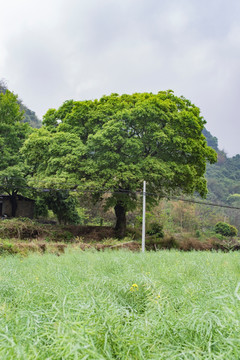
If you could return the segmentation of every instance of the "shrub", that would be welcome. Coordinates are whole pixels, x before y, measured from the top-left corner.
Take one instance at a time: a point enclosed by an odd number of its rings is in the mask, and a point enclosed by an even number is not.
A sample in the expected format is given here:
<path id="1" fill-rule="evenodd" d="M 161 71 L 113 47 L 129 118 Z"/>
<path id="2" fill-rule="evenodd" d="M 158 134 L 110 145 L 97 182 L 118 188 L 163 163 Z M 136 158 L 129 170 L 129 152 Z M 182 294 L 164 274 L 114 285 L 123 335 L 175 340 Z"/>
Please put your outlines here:
<path id="1" fill-rule="evenodd" d="M 147 238 L 146 241 L 145 246 L 146 244 L 146 250 L 151 251 L 149 250 L 154 250 L 154 251 L 162 249 L 167 249 L 169 250 L 175 248 L 179 248 L 179 244 L 177 240 L 172 236 L 166 236 L 168 237 L 154 239 L 152 238 Z"/>
<path id="2" fill-rule="evenodd" d="M 235 227 L 224 222 L 218 222 L 215 226 L 215 232 L 224 236 L 230 237 L 235 236 L 237 235 L 238 231 Z"/>
<path id="3" fill-rule="evenodd" d="M 199 238 L 201 237 L 201 234 L 199 230 L 196 230 L 196 237 Z"/>
<path id="4" fill-rule="evenodd" d="M 237 228 L 231 225 L 229 226 L 230 230 L 230 235 L 228 236 L 237 236 L 238 232 L 238 230 L 236 229 Z"/>
<path id="5" fill-rule="evenodd" d="M 48 207 L 56 215 L 58 220 L 60 224 L 77 224 L 81 221 L 76 208 L 77 202 L 76 198 L 72 197 L 67 190 L 60 190 L 58 191 L 51 191 L 47 193 L 45 193 L 44 198 L 45 203 Z"/>
<path id="6" fill-rule="evenodd" d="M 156 222 L 150 224 L 150 228 L 147 232 L 147 234 L 152 236 L 153 235 L 158 238 L 162 238 L 164 237 L 163 226 L 160 224 Z"/>

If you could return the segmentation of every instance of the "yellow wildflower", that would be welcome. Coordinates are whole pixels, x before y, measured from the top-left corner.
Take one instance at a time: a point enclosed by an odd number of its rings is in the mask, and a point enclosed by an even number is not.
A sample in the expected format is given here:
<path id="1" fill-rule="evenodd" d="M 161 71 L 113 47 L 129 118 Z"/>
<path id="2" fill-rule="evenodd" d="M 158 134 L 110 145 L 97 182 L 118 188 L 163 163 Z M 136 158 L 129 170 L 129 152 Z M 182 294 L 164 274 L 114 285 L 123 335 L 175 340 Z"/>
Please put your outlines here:
<path id="1" fill-rule="evenodd" d="M 138 285 L 136 284 L 132 284 L 131 289 L 130 287 L 130 291 L 134 292 L 132 291 L 138 291 Z"/>

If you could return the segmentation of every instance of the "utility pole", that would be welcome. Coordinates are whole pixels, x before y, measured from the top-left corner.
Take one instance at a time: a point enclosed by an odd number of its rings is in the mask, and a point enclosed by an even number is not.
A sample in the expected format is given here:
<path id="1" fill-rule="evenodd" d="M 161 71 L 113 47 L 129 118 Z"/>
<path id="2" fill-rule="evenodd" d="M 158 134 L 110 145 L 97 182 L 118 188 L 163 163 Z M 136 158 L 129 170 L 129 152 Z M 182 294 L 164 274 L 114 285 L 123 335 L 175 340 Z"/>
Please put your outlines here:
<path id="1" fill-rule="evenodd" d="M 144 181 L 143 184 L 143 207 L 142 224 L 142 252 L 146 251 L 145 250 L 145 221 L 146 205 L 146 181 Z"/>

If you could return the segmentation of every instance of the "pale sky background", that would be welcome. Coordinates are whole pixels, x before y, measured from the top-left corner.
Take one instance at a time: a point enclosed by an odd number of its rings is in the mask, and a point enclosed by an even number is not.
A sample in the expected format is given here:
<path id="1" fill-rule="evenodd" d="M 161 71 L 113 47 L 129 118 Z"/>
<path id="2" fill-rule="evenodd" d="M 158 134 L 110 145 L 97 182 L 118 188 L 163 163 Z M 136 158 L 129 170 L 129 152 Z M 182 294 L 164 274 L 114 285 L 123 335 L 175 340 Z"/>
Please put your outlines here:
<path id="1" fill-rule="evenodd" d="M 40 0 L 0 0 L 0 79 L 5 79 L 10 90 L 18 94 L 25 104 L 41 118 L 49 108 L 57 108 L 67 99 L 81 100 L 99 98 L 104 94 L 117 93 L 151 92 L 156 93 L 160 90 L 173 89 L 176 95 L 183 95 L 199 107 L 207 123 L 206 128 L 219 139 L 219 145 L 230 157 L 240 152 L 240 123 L 239 119 L 240 73 L 240 0 Z"/>

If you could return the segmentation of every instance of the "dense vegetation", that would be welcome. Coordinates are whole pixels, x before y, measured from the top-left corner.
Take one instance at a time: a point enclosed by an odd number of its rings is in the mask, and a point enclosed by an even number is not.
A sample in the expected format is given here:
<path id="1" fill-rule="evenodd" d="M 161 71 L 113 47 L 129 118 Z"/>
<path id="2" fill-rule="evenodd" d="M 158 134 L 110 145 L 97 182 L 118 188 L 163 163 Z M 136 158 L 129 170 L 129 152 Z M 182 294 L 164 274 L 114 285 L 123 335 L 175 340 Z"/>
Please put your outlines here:
<path id="1" fill-rule="evenodd" d="M 151 94 L 138 94 L 120 97 L 115 94 L 94 102 L 66 102 L 59 110 L 49 110 L 44 119 L 44 126 L 39 130 L 32 130 L 33 122 L 23 114 L 23 106 L 16 96 L 7 89 L 0 91 L 0 191 L 11 195 L 13 214 L 16 209 L 16 195 L 20 193 L 36 199 L 36 217 L 41 218 L 43 224 L 27 219 L 6 219 L 0 221 L 0 359 L 100 359 L 197 359 L 236 360 L 240 354 L 239 331 L 240 309 L 239 254 L 240 244 L 236 235 L 240 225 L 240 212 L 172 199 L 172 193 L 205 195 L 207 190 L 204 175 L 207 162 L 215 162 L 215 153 L 211 147 L 218 152 L 218 163 L 207 167 L 209 199 L 240 207 L 239 172 L 240 154 L 230 160 L 219 148 L 217 140 L 206 130 L 198 109 L 184 98 L 177 98 L 170 92 L 161 92 L 155 97 Z M 213 250 L 206 252 L 159 251 L 142 254 L 120 250 L 127 248 L 136 251 L 140 249 L 141 199 L 135 192 L 141 188 L 143 178 L 148 181 L 148 190 L 162 193 L 153 205 L 148 197 L 146 232 L 146 249 Z M 119 207 L 125 207 L 129 226 L 127 237 L 123 241 L 115 240 L 113 206 L 117 215 Z M 45 223 L 48 216 L 62 224 L 72 223 L 84 225 L 58 225 Z M 144 124 L 146 112 L 150 114 L 148 126 Z M 88 192 L 78 188 L 83 185 Z M 116 190 L 107 193 L 108 188 Z M 208 146 L 202 132 L 207 138 Z"/>
<path id="2" fill-rule="evenodd" d="M 155 224 L 157 228 L 161 228 L 161 234 L 185 232 L 201 238 L 203 234 L 211 236 L 217 222 L 227 222 L 240 230 L 240 216 L 238 211 L 223 209 L 171 200 L 174 193 L 186 194 L 199 192 L 202 196 L 206 194 L 206 184 L 204 173 L 207 161 L 214 162 L 215 156 L 211 148 L 217 151 L 219 161 L 215 164 L 207 164 L 208 200 L 233 206 L 240 207 L 240 154 L 228 159 L 224 151 L 219 150 L 217 138 L 213 136 L 203 127 L 205 123 L 199 114 L 199 109 L 185 99 L 176 97 L 171 91 L 157 94 L 112 95 L 93 101 L 67 101 L 58 110 L 50 109 L 45 116 L 42 128 L 34 131 L 26 122 L 26 116 L 16 95 L 7 90 L 6 86 L 1 83 L 0 88 L 1 103 L 0 110 L 1 123 L 0 142 L 2 153 L 0 164 L 1 193 L 7 193 L 11 195 L 13 206 L 13 217 L 16 209 L 16 194 L 22 194 L 36 199 L 35 217 L 55 216 L 59 223 L 106 225 L 114 226 L 114 208 L 117 219 L 116 228 L 120 236 L 126 234 L 126 222 L 136 228 L 141 226 L 141 200 L 135 191 L 141 191 L 143 177 L 147 182 L 147 192 L 158 192 L 159 197 L 148 198 L 147 231 Z M 162 196 L 167 196 L 171 201 L 162 200 Z M 109 194 L 108 189 L 114 190 Z"/>
<path id="3" fill-rule="evenodd" d="M 239 322 L 240 316 L 239 295 L 236 291 L 239 280 L 239 253 L 199 253 L 165 252 L 138 254 L 126 252 L 84 252 L 75 251 L 60 257 L 53 255 L 38 256 L 32 255 L 26 258 L 14 257 L 0 258 L 0 355 L 1 359 L 29 359 L 130 359 L 196 359 L 237 360 L 240 352 L 239 333 Z"/>
<path id="4" fill-rule="evenodd" d="M 27 187 L 27 177 L 29 169 L 22 154 L 20 152 L 22 145 L 29 135 L 31 131 L 29 124 L 23 121 L 24 115 L 20 108 L 19 104 L 17 102 L 17 96 L 7 90 L 4 94 L 0 92 L 0 145 L 1 149 L 0 170 L 0 186 L 1 192 L 9 194 L 12 205 L 12 216 L 15 216 L 17 204 L 16 199 L 17 195 L 20 191 L 24 193 Z"/>
<path id="5" fill-rule="evenodd" d="M 212 136 L 208 131 L 204 130 L 203 134 L 205 135 L 209 146 L 213 147 L 217 151 L 218 155 L 218 159 L 217 163 L 212 165 L 208 165 L 206 175 L 208 182 L 208 187 L 209 191 L 208 198 L 212 200 L 230 204 L 240 207 L 240 156 L 239 154 L 233 157 L 229 158 L 226 153 L 218 148 L 218 143 L 217 138 Z"/>
<path id="6" fill-rule="evenodd" d="M 204 176 L 207 162 L 212 163 L 216 161 L 216 153 L 212 148 L 208 147 L 205 138 L 202 134 L 205 122 L 200 115 L 200 110 L 187 99 L 175 96 L 172 91 L 161 91 L 157 94 L 147 93 L 128 95 L 113 94 L 94 101 L 67 101 L 58 110 L 50 109 L 44 117 L 43 127 L 29 136 L 22 149 L 28 165 L 33 169 L 34 178 L 41 183 L 43 187 L 58 183 L 80 189 L 93 188 L 94 192 L 93 200 L 105 199 L 105 208 L 114 208 L 116 219 L 116 230 L 120 238 L 126 234 L 126 214 L 137 207 L 136 191 L 141 190 L 143 180 L 147 180 L 149 192 L 158 194 L 159 198 L 178 193 L 192 194 L 196 192 L 203 196 L 207 193 L 206 181 Z M 106 199 L 102 195 L 112 189 L 110 194 Z"/>

